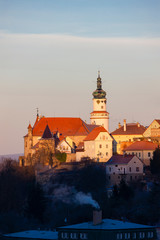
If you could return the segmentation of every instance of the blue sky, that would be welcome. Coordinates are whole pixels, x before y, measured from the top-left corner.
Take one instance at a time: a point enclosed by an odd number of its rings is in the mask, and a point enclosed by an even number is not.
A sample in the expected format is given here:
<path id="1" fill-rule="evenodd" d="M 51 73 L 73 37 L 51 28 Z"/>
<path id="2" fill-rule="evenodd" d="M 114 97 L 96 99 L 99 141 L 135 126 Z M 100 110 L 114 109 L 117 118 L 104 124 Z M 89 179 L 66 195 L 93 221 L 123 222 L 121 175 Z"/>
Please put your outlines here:
<path id="1" fill-rule="evenodd" d="M 79 117 L 89 122 L 89 115 L 92 110 L 92 93 L 96 87 L 97 71 L 101 71 L 104 91 L 106 89 L 108 102 L 107 109 L 110 114 L 110 132 L 117 127 L 119 120 L 122 124 L 124 117 L 129 122 L 139 122 L 148 126 L 154 118 L 160 118 L 159 108 L 160 102 L 159 94 L 160 80 L 160 1 L 137 0 L 133 1 L 129 0 L 96 1 L 92 0 L 61 0 L 57 1 L 51 0 L 0 0 L 0 101 L 1 119 L 0 130 L 1 134 L 0 141 L 0 154 L 16 153 L 23 152 L 23 137 L 27 132 L 27 128 L 29 121 L 33 124 L 36 116 L 36 108 L 39 107 L 41 115 L 50 116 Z"/>
<path id="2" fill-rule="evenodd" d="M 149 36 L 159 36 L 160 30 L 159 22 L 160 18 L 159 10 L 160 8 L 160 1 L 158 0 L 116 0 L 109 1 L 105 0 L 58 0 L 60 1 L 50 0 L 1 0 L 0 3 L 0 28 L 14 33 L 27 33 L 68 34 L 82 36 L 102 37 L 121 36 L 136 36 L 140 37 Z"/>

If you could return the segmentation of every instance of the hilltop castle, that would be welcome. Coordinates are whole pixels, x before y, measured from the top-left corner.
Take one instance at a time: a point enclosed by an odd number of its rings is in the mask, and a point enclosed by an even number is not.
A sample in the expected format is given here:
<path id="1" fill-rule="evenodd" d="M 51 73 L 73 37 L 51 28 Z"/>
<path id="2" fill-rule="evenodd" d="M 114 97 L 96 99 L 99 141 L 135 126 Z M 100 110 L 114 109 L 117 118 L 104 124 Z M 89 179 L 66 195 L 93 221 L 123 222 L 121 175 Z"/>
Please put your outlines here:
<path id="1" fill-rule="evenodd" d="M 97 89 L 93 93 L 93 110 L 90 115 L 90 124 L 85 123 L 82 119 L 78 118 L 48 117 L 40 117 L 38 113 L 33 127 L 29 123 L 28 129 L 28 133 L 24 137 L 24 156 L 20 160 L 22 165 L 30 165 L 32 156 L 36 154 L 39 149 L 43 149 L 46 144 L 53 154 L 57 150 L 61 152 L 65 152 L 67 155 L 67 161 L 80 161 L 82 157 L 89 157 L 97 161 L 107 161 L 112 155 L 112 138 L 108 132 L 109 126 L 109 114 L 106 110 L 107 101 L 106 96 L 106 92 L 102 88 L 102 83 L 100 75 L 100 72 L 98 72 L 97 85 Z"/>

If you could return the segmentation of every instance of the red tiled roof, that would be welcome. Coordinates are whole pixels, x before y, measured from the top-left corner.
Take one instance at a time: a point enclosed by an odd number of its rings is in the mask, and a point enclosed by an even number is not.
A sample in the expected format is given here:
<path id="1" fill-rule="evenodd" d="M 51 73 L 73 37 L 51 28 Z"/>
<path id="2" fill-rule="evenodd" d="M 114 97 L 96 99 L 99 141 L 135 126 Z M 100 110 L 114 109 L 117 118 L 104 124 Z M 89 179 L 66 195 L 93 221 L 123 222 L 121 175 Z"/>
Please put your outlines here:
<path id="1" fill-rule="evenodd" d="M 129 123 L 127 124 L 126 125 L 126 131 L 124 131 L 124 126 L 121 127 L 117 129 L 110 134 L 114 135 L 142 135 L 146 129 L 143 125 L 139 125 L 139 127 L 137 123 Z"/>
<path id="2" fill-rule="evenodd" d="M 124 149 L 124 151 L 128 151 L 139 150 L 154 150 L 159 146 L 155 143 L 154 143 L 147 141 L 139 141 L 135 142 L 129 146 Z"/>
<path id="3" fill-rule="evenodd" d="M 48 124 L 47 124 L 43 134 L 42 137 L 44 139 L 48 139 L 53 138 L 52 134 L 49 128 Z"/>
<path id="4" fill-rule="evenodd" d="M 33 129 L 33 136 L 42 136 L 43 133 L 47 124 L 48 124 L 49 128 L 52 133 L 57 131 L 63 135 L 64 136 L 82 136 L 86 135 L 87 136 L 89 132 L 89 130 L 86 124 L 79 118 L 60 118 L 44 117 L 40 119 Z"/>
<path id="5" fill-rule="evenodd" d="M 134 156 L 132 155 L 114 155 L 109 159 L 110 160 L 106 162 L 107 166 L 109 164 L 127 164 L 131 161 Z"/>
<path id="6" fill-rule="evenodd" d="M 107 131 L 104 127 L 100 126 L 95 128 L 88 134 L 88 136 L 83 140 L 86 141 L 91 141 L 96 139 L 100 132 L 107 132 Z"/>
<path id="7" fill-rule="evenodd" d="M 34 124 L 33 129 L 35 127 L 39 120 L 39 116 L 38 115 Z"/>

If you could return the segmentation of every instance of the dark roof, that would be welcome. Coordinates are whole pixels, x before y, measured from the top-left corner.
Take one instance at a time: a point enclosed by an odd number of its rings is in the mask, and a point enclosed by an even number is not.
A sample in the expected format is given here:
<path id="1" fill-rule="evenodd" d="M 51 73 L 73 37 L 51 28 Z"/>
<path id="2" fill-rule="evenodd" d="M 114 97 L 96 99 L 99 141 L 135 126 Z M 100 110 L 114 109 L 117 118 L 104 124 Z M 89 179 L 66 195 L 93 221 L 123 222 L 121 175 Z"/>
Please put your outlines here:
<path id="1" fill-rule="evenodd" d="M 160 119 L 155 119 L 159 124 L 160 124 Z"/>
<path id="2" fill-rule="evenodd" d="M 144 126 L 136 123 L 130 123 L 126 124 L 126 131 L 124 131 L 124 126 L 122 126 L 111 133 L 113 135 L 142 135 L 146 129 Z"/>
<path id="3" fill-rule="evenodd" d="M 127 164 L 131 161 L 134 156 L 135 155 L 114 155 L 109 159 L 110 160 L 106 162 L 107 166 L 109 164 Z"/>
<path id="4" fill-rule="evenodd" d="M 48 123 L 43 133 L 42 138 L 44 139 L 48 139 L 53 138 L 52 134 L 48 125 Z"/>
<path id="5" fill-rule="evenodd" d="M 113 230 L 120 229 L 118 230 L 126 229 L 124 230 L 133 229 L 147 229 L 151 228 L 153 229 L 156 227 L 145 225 L 139 224 L 128 222 L 121 221 L 109 219 L 103 219 L 101 224 L 93 225 L 93 222 L 86 222 L 78 224 L 71 225 L 62 227 L 59 227 L 58 230 L 72 229 L 95 230 L 93 229 L 102 230 Z"/>

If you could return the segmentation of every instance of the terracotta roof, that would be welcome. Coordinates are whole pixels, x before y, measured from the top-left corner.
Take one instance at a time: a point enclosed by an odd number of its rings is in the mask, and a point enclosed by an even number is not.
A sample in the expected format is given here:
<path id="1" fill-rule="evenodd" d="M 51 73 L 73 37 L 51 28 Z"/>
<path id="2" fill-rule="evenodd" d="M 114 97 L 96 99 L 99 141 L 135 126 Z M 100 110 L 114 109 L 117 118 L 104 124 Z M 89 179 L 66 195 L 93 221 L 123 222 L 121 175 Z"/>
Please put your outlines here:
<path id="1" fill-rule="evenodd" d="M 117 129 L 110 134 L 114 135 L 142 135 L 146 129 L 143 125 L 139 125 L 139 127 L 137 123 L 129 123 L 127 124 L 126 125 L 126 131 L 124 131 L 124 126 L 121 127 Z"/>
<path id="2" fill-rule="evenodd" d="M 37 114 L 36 120 L 34 124 L 33 129 L 35 127 L 39 120 L 39 116 Z"/>
<path id="3" fill-rule="evenodd" d="M 42 136 L 43 139 L 48 139 L 53 138 L 52 134 L 48 125 L 47 123 L 47 125 Z"/>
<path id="4" fill-rule="evenodd" d="M 33 136 L 42 136 L 42 135 L 48 123 L 49 128 L 52 133 L 57 131 L 63 135 L 64 136 L 87 136 L 90 131 L 88 125 L 83 122 L 80 118 L 61 118 L 55 117 L 57 118 L 47 117 L 42 117 L 37 123 L 33 129 Z"/>
<path id="5" fill-rule="evenodd" d="M 107 131 L 104 127 L 100 126 L 95 128 L 88 134 L 88 136 L 83 140 L 86 141 L 91 141 L 96 139 L 100 132 L 107 132 Z"/>
<path id="6" fill-rule="evenodd" d="M 110 160 L 106 162 L 106 165 L 111 164 L 127 164 L 131 161 L 134 156 L 132 155 L 114 155 L 109 159 Z"/>
<path id="7" fill-rule="evenodd" d="M 155 143 L 154 143 L 147 141 L 139 141 L 135 142 L 129 146 L 124 149 L 124 151 L 128 151 L 139 150 L 154 150 L 159 146 Z"/>

